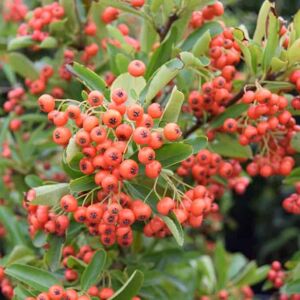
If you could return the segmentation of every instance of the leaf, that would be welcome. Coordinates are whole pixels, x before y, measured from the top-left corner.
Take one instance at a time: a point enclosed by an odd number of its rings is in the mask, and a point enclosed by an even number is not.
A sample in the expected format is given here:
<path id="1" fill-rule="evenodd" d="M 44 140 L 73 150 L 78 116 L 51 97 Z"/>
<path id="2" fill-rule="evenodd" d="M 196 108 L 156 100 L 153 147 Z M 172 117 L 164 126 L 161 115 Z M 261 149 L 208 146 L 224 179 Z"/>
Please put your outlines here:
<path id="1" fill-rule="evenodd" d="M 70 189 L 72 193 L 79 192 L 88 191 L 93 189 L 97 187 L 96 183 L 95 185 L 94 176 L 92 175 L 87 175 L 71 180 L 70 183 Z"/>
<path id="2" fill-rule="evenodd" d="M 171 60 L 159 68 L 152 76 L 143 90 L 141 94 L 140 99 L 142 104 L 149 105 L 152 99 L 157 95 L 159 91 L 163 88 L 173 79 L 178 75 L 179 71 L 183 69 L 184 68 L 184 64 L 183 63 L 180 59 L 176 58 Z"/>
<path id="3" fill-rule="evenodd" d="M 216 281 L 216 276 L 214 266 L 211 257 L 207 256 L 209 255 L 204 255 L 202 256 L 201 256 L 198 262 L 198 268 L 200 269 L 201 275 L 201 282 L 206 288 L 209 294 L 214 292 L 217 279 Z"/>
<path id="4" fill-rule="evenodd" d="M 169 123 L 175 122 L 176 123 L 180 115 L 183 102 L 184 102 L 184 95 L 182 92 L 178 91 L 176 86 L 174 86 L 174 87 L 171 94 L 169 98 L 166 106 L 162 115 L 159 123 L 160 127 L 162 127 Z"/>
<path id="5" fill-rule="evenodd" d="M 238 253 L 237 254 L 233 254 L 231 257 L 230 265 L 229 267 L 228 274 L 229 280 L 230 280 L 239 274 L 242 269 L 244 268 L 247 263 L 247 259 L 242 254 Z"/>
<path id="6" fill-rule="evenodd" d="M 293 22 L 293 27 L 296 33 L 296 39 L 300 38 L 300 10 L 297 10 L 299 11 L 295 14 Z"/>
<path id="7" fill-rule="evenodd" d="M 83 271 L 87 266 L 87 264 L 86 264 L 81 260 L 73 256 L 69 256 L 67 260 L 67 264 L 68 268 L 74 269 L 73 268 L 82 270 Z"/>
<path id="8" fill-rule="evenodd" d="M 125 73 L 127 72 L 129 63 L 130 63 L 130 58 L 124 54 L 122 53 L 118 53 L 115 58 L 115 62 L 117 67 L 120 74 Z"/>
<path id="9" fill-rule="evenodd" d="M 131 104 L 137 102 L 135 101 L 137 100 L 132 97 L 132 90 L 138 97 L 146 85 L 146 80 L 142 77 L 134 77 L 129 74 L 128 72 L 117 77 L 115 81 L 113 83 L 111 87 L 111 97 L 114 90 L 118 89 L 116 88 L 121 88 L 126 91 L 127 95 L 128 95 L 128 99 L 126 103 Z"/>
<path id="10" fill-rule="evenodd" d="M 70 193 L 69 192 L 69 184 L 65 183 L 57 183 L 59 184 L 43 185 L 45 186 L 35 187 L 34 190 L 36 194 L 36 195 L 35 199 L 31 201 L 31 204 L 36 205 L 44 205 L 53 206 L 57 204 L 63 195 Z"/>
<path id="11" fill-rule="evenodd" d="M 277 57 L 273 57 L 271 60 L 271 70 L 274 72 L 278 72 L 282 70 L 285 70 L 288 64 L 288 63 L 287 59 L 286 61 L 282 60 L 281 59 Z"/>
<path id="12" fill-rule="evenodd" d="M 44 256 L 44 259 L 46 264 L 51 271 L 54 272 L 58 270 L 60 266 L 61 261 L 62 251 L 64 244 L 65 239 L 61 236 L 51 235 L 49 235 L 48 239 L 48 243 L 49 247 Z"/>
<path id="13" fill-rule="evenodd" d="M 23 261 L 29 258 L 34 258 L 33 253 L 33 251 L 29 248 L 23 245 L 18 245 L 13 248 L 13 249 L 9 254 L 5 263 L 5 265 L 6 267 L 19 261 L 19 262 L 23 260 Z"/>
<path id="14" fill-rule="evenodd" d="M 252 151 L 250 147 L 248 146 L 241 146 L 235 135 L 224 134 L 218 133 L 215 138 L 209 145 L 212 151 L 217 153 L 221 155 L 221 156 L 237 158 L 252 158 Z"/>
<path id="15" fill-rule="evenodd" d="M 283 182 L 288 185 L 291 185 L 299 181 L 300 181 L 300 167 L 296 167 L 298 168 L 294 168 L 290 174 L 286 177 L 285 178 Z"/>
<path id="16" fill-rule="evenodd" d="M 37 187 L 42 185 L 43 183 L 43 182 L 39 176 L 32 174 L 28 175 L 27 175 L 24 180 L 25 180 L 25 183 L 31 188 Z"/>
<path id="17" fill-rule="evenodd" d="M 227 280 L 228 272 L 228 266 L 229 268 L 228 260 L 226 256 L 226 252 L 222 243 L 218 242 L 215 249 L 214 254 L 214 262 L 216 271 L 217 279 L 217 289 L 220 290 L 224 288 L 226 284 Z"/>
<path id="18" fill-rule="evenodd" d="M 60 0 L 60 5 L 62 5 L 64 9 L 66 20 L 65 26 L 64 27 L 64 31 L 69 32 L 74 34 L 80 30 L 80 21 L 78 17 L 76 5 L 76 1 L 72 0 Z"/>
<path id="19" fill-rule="evenodd" d="M 35 234 L 35 235 L 32 241 L 33 245 L 37 248 L 40 248 L 44 246 L 47 242 L 47 236 L 48 236 L 44 231 L 40 230 Z"/>
<path id="20" fill-rule="evenodd" d="M 289 91 L 294 89 L 295 87 L 292 83 L 284 81 L 263 81 L 264 87 L 268 89 L 273 92 L 285 91 Z"/>
<path id="21" fill-rule="evenodd" d="M 184 235 L 182 227 L 174 213 L 170 213 L 170 215 L 168 216 L 160 216 L 163 220 L 171 232 L 178 245 L 182 247 L 184 243 Z"/>
<path id="22" fill-rule="evenodd" d="M 290 65 L 292 65 L 300 61 L 300 50 L 299 52 L 300 44 L 300 38 L 296 40 L 288 50 L 287 53 L 288 60 Z"/>
<path id="23" fill-rule="evenodd" d="M 187 139 L 183 140 L 184 145 L 185 144 L 188 144 L 192 146 L 193 148 L 193 154 L 197 154 L 200 150 L 205 149 L 208 143 L 208 140 L 206 136 L 196 136 L 198 137 L 194 137 Z"/>
<path id="24" fill-rule="evenodd" d="M 35 80 L 39 78 L 39 74 L 37 70 L 35 68 L 32 62 L 24 55 L 20 53 L 16 53 L 14 52 L 8 54 L 8 61 L 12 69 L 21 76 L 27 79 Z"/>
<path id="25" fill-rule="evenodd" d="M 235 104 L 230 106 L 221 114 L 214 118 L 210 124 L 210 127 L 213 129 L 220 127 L 224 124 L 225 120 L 229 118 L 236 118 L 246 111 L 249 105 L 247 104 L 242 103 L 238 104 Z"/>
<path id="26" fill-rule="evenodd" d="M 76 145 L 75 137 L 72 137 L 69 141 L 69 142 L 65 151 L 65 159 L 67 163 L 70 163 L 75 156 L 80 152 L 80 150 L 77 144 Z"/>
<path id="27" fill-rule="evenodd" d="M 74 62 L 72 66 L 71 65 L 67 65 L 67 69 L 77 77 L 79 81 L 80 81 L 88 88 L 92 91 L 92 90 L 96 90 L 101 91 L 107 98 L 109 95 L 109 91 L 104 80 L 98 75 L 93 71 L 78 63 Z"/>
<path id="28" fill-rule="evenodd" d="M 26 48 L 35 44 L 34 40 L 32 40 L 31 36 L 20 36 L 22 37 L 17 37 L 9 41 L 9 42 L 7 47 L 8 51 L 12 51 L 17 50 L 22 48 Z"/>
<path id="29" fill-rule="evenodd" d="M 267 42 L 263 53 L 262 63 L 262 67 L 265 73 L 269 70 L 271 62 L 273 57 L 275 57 L 276 52 L 279 42 L 279 38 L 280 38 L 279 34 L 280 26 L 280 22 L 272 10 L 269 15 L 268 22 Z"/>
<path id="30" fill-rule="evenodd" d="M 4 206 L 0 206 L 0 219 L 5 228 L 8 233 L 7 236 L 9 241 L 10 240 L 11 241 L 13 245 L 24 244 L 26 244 L 24 236 L 21 231 L 20 224 L 17 220 L 14 214 L 9 208 Z"/>
<path id="31" fill-rule="evenodd" d="M 59 284 L 59 282 L 56 277 L 52 274 L 44 270 L 34 267 L 28 265 L 18 264 L 13 264 L 5 269 L 5 273 L 15 279 L 35 289 L 36 290 L 43 292 L 44 291 L 48 291 L 49 287 L 53 285 Z"/>
<path id="32" fill-rule="evenodd" d="M 87 291 L 91 286 L 97 283 L 101 275 L 101 274 L 106 262 L 106 252 L 102 249 L 95 252 L 91 261 L 87 266 L 82 275 L 80 283 L 81 288 L 83 291 Z"/>
<path id="33" fill-rule="evenodd" d="M 179 142 L 176 143 L 166 144 L 162 147 L 160 149 L 156 150 L 156 158 L 162 165 L 165 168 L 169 167 L 182 161 L 186 159 L 192 155 L 193 153 L 193 148 L 191 145 Z"/>
<path id="34" fill-rule="evenodd" d="M 292 136 L 291 144 L 292 148 L 298 152 L 300 152 L 300 133 L 298 132 L 296 133 Z"/>
<path id="35" fill-rule="evenodd" d="M 207 53 L 208 52 L 211 39 L 210 31 L 208 29 L 198 40 L 195 44 L 192 49 L 192 53 L 197 57 L 198 57 Z"/>
<path id="36" fill-rule="evenodd" d="M 169 60 L 170 60 L 173 46 L 176 40 L 177 34 L 177 29 L 173 26 L 171 30 L 169 33 L 162 43 L 160 45 L 155 51 L 151 58 L 147 67 L 146 73 L 145 77 L 148 78 L 161 66 Z"/>
<path id="37" fill-rule="evenodd" d="M 49 37 L 45 38 L 39 46 L 42 49 L 47 49 L 56 48 L 58 44 L 56 39 L 54 37 L 48 36 Z"/>
<path id="38" fill-rule="evenodd" d="M 209 32 L 211 37 L 213 37 L 219 34 L 223 31 L 222 27 L 219 22 L 207 22 L 202 26 L 198 29 L 194 31 L 185 39 L 183 43 L 180 47 L 183 51 L 190 51 L 203 35 L 205 35 L 208 30 Z"/>
<path id="39" fill-rule="evenodd" d="M 253 261 L 252 261 L 246 265 L 237 275 L 237 276 L 233 278 L 232 283 L 237 286 L 241 287 L 242 286 L 247 285 L 249 278 L 251 278 L 254 274 L 257 267 L 256 263 Z"/>
<path id="40" fill-rule="evenodd" d="M 138 270 L 137 270 L 133 272 L 133 273 L 123 286 L 111 297 L 110 296 L 109 300 L 129 300 L 133 297 L 138 294 L 139 291 L 142 286 L 144 278 L 144 276 L 142 272 Z"/>
<path id="41" fill-rule="evenodd" d="M 282 291 L 282 293 L 290 295 L 295 294 L 299 294 L 300 292 L 300 279 L 297 279 L 297 280 L 290 282 L 289 282 L 283 286 Z"/>
<path id="42" fill-rule="evenodd" d="M 256 28 L 255 31 L 253 38 L 253 39 L 257 44 L 261 44 L 261 43 L 263 39 L 266 34 L 266 29 L 267 19 L 271 8 L 274 8 L 274 4 L 269 1 L 270 0 L 265 0 L 261 7 L 261 8 L 258 15 Z"/>

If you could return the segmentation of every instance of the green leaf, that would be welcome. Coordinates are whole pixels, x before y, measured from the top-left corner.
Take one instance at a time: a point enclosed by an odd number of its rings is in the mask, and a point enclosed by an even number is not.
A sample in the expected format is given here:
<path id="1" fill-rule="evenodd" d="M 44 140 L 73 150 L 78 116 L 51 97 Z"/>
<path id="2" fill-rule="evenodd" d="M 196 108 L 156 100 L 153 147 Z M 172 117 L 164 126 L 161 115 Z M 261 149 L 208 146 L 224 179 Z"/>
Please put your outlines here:
<path id="1" fill-rule="evenodd" d="M 115 62 L 117 67 L 120 74 L 125 73 L 127 72 L 129 63 L 130 63 L 130 58 L 124 54 L 122 53 L 117 53 L 116 57 L 115 58 Z"/>
<path id="2" fill-rule="evenodd" d="M 152 76 L 143 90 L 140 99 L 142 104 L 144 104 L 149 105 L 152 99 L 157 95 L 159 91 L 165 87 L 168 83 L 178 75 L 179 71 L 183 69 L 184 68 L 184 64 L 183 63 L 180 59 L 176 58 L 171 60 L 159 68 Z"/>
<path id="3" fill-rule="evenodd" d="M 80 283 L 81 288 L 83 291 L 87 291 L 91 286 L 97 283 L 101 275 L 101 274 L 106 262 L 106 252 L 102 249 L 95 252 L 91 261 L 87 266 L 85 270 L 82 275 Z"/>
<path id="4" fill-rule="evenodd" d="M 6 230 L 8 232 L 7 236 L 9 241 L 11 241 L 12 245 L 25 244 L 26 244 L 26 242 L 24 236 L 21 231 L 20 224 L 17 220 L 14 213 L 7 207 L 3 206 L 0 206 L 0 219 Z"/>
<path id="5" fill-rule="evenodd" d="M 186 138 L 183 142 L 184 144 L 188 144 L 192 146 L 193 148 L 193 154 L 197 154 L 200 150 L 205 149 L 208 143 L 208 140 L 206 136 L 196 136 L 198 137 L 194 137 L 187 139 Z"/>
<path id="6" fill-rule="evenodd" d="M 300 38 L 300 10 L 297 10 L 299 11 L 295 14 L 293 22 L 293 27 L 296 33 L 296 39 Z"/>
<path id="7" fill-rule="evenodd" d="M 54 37 L 48 36 L 49 37 L 45 38 L 39 46 L 42 49 L 49 49 L 56 48 L 58 44 L 56 39 Z"/>
<path id="8" fill-rule="evenodd" d="M 253 276 L 254 276 L 257 266 L 255 262 L 253 261 L 252 261 L 246 265 L 237 275 L 237 276 L 233 278 L 232 283 L 235 285 L 240 287 L 248 284 L 249 279 Z"/>
<path id="9" fill-rule="evenodd" d="M 178 245 L 182 247 L 184 243 L 184 235 L 182 227 L 174 213 L 170 213 L 170 215 L 168 216 L 160 216 L 163 220 L 171 232 Z"/>
<path id="10" fill-rule="evenodd" d="M 113 83 L 111 87 L 111 97 L 113 92 L 116 88 L 121 88 L 126 91 L 126 92 L 128 96 L 128 104 L 131 104 L 137 102 L 135 101 L 137 100 L 132 97 L 132 92 L 139 97 L 140 94 L 146 85 L 146 80 L 142 77 L 134 77 L 129 74 L 128 72 L 117 77 Z"/>
<path id="11" fill-rule="evenodd" d="M 292 148 L 298 152 L 300 152 L 300 133 L 298 132 L 292 136 L 291 144 Z"/>
<path id="12" fill-rule="evenodd" d="M 17 262 L 23 261 L 24 262 L 28 260 L 26 259 L 32 259 L 34 258 L 33 253 L 33 251 L 29 248 L 23 245 L 18 245 L 13 248 L 13 249 L 9 254 L 7 257 L 7 261 L 6 259 L 5 264 L 6 267 Z"/>
<path id="13" fill-rule="evenodd" d="M 281 81 L 263 81 L 264 87 L 268 89 L 273 92 L 288 91 L 293 90 L 295 88 L 294 84 L 290 83 L 291 82 Z"/>
<path id="14" fill-rule="evenodd" d="M 210 41 L 211 43 L 211 38 L 210 31 L 208 30 L 201 36 L 195 44 L 192 49 L 192 53 L 197 57 L 198 57 L 207 53 L 209 49 Z"/>
<path id="15" fill-rule="evenodd" d="M 161 5 L 163 4 L 164 0 L 153 0 L 151 3 L 150 8 L 153 13 L 157 13 Z"/>
<path id="16" fill-rule="evenodd" d="M 32 62 L 24 55 L 20 53 L 16 53 L 14 52 L 8 54 L 8 61 L 12 69 L 21 76 L 27 79 L 35 80 L 39 78 L 39 74 L 37 70 L 35 68 Z"/>
<path id="17" fill-rule="evenodd" d="M 32 241 L 33 245 L 37 248 L 40 248 L 44 246 L 47 242 L 47 238 L 48 236 L 44 231 L 40 230 L 35 234 L 35 235 Z"/>
<path id="18" fill-rule="evenodd" d="M 31 201 L 31 204 L 36 205 L 44 205 L 53 206 L 57 204 L 63 195 L 70 193 L 69 192 L 69 184 L 65 183 L 57 183 L 59 184 L 43 185 L 45 186 L 35 187 L 34 190 L 36 194 L 36 195 L 35 199 Z"/>
<path id="19" fill-rule="evenodd" d="M 82 82 L 85 86 L 91 90 L 96 90 L 100 91 L 108 98 L 109 94 L 109 90 L 106 85 L 105 81 L 98 75 L 93 71 L 78 63 L 74 62 L 72 66 L 70 65 L 67 66 L 68 70 L 76 76 L 78 80 Z"/>
<path id="20" fill-rule="evenodd" d="M 286 60 L 287 61 L 281 60 L 281 59 L 277 57 L 273 57 L 271 60 L 271 70 L 274 72 L 278 72 L 286 69 L 287 65 L 288 65 L 288 61 Z"/>
<path id="21" fill-rule="evenodd" d="M 262 67 L 265 73 L 269 70 L 273 56 L 274 58 L 275 56 L 279 42 L 279 37 L 280 39 L 279 33 L 280 27 L 280 23 L 278 19 L 273 11 L 271 11 L 269 15 L 268 22 L 267 42 L 263 53 L 262 63 Z"/>
<path id="22" fill-rule="evenodd" d="M 65 159 L 67 163 L 70 163 L 75 156 L 80 152 L 80 150 L 77 144 L 76 145 L 75 137 L 72 137 L 69 141 L 69 142 L 65 151 Z"/>
<path id="23" fill-rule="evenodd" d="M 145 53 L 150 53 L 154 44 L 157 39 L 158 35 L 156 31 L 150 23 L 145 20 L 143 20 L 143 22 L 140 35 L 141 51 Z"/>
<path id="24" fill-rule="evenodd" d="M 87 265 L 88 264 L 86 264 L 81 260 L 73 256 L 69 256 L 67 260 L 67 266 L 72 269 L 75 268 L 75 269 L 79 269 L 83 271 L 85 268 L 86 270 Z"/>
<path id="25" fill-rule="evenodd" d="M 212 151 L 217 153 L 224 157 L 241 158 L 252 158 L 252 151 L 250 147 L 250 146 L 241 146 L 236 136 L 227 134 L 218 133 L 215 138 L 209 145 Z"/>
<path id="26" fill-rule="evenodd" d="M 219 290 L 224 288 L 226 284 L 228 275 L 228 269 L 229 265 L 228 263 L 228 259 L 226 256 L 226 252 L 224 247 L 222 243 L 218 242 L 215 249 L 214 254 L 214 260 L 217 278 L 217 289 Z"/>
<path id="27" fill-rule="evenodd" d="M 44 270 L 34 267 L 28 265 L 18 264 L 13 264 L 5 269 L 5 273 L 15 279 L 33 288 L 38 291 L 48 291 L 49 287 L 53 285 L 59 284 L 59 282 L 56 277 L 52 274 Z"/>
<path id="28" fill-rule="evenodd" d="M 48 243 L 49 247 L 45 254 L 44 259 L 46 264 L 51 271 L 54 272 L 58 270 L 60 266 L 61 261 L 62 251 L 64 244 L 65 239 L 61 236 L 51 235 L 49 235 L 48 239 Z"/>
<path id="29" fill-rule="evenodd" d="M 299 294 L 300 292 L 300 279 L 297 279 L 297 280 L 290 282 L 289 282 L 285 285 L 284 286 L 282 289 L 282 293 L 290 295 L 295 294 Z"/>
<path id="30" fill-rule="evenodd" d="M 26 48 L 35 44 L 34 40 L 32 40 L 31 36 L 20 36 L 22 37 L 17 37 L 9 41 L 8 46 L 8 51 L 12 51 L 17 50 L 22 48 Z"/>
<path id="31" fill-rule="evenodd" d="M 285 178 L 283 182 L 288 185 L 292 185 L 297 182 L 300 181 L 300 167 L 296 167 L 298 168 L 293 169 L 291 173 L 286 177 Z"/>
<path id="32" fill-rule="evenodd" d="M 160 149 L 156 150 L 156 158 L 162 165 L 165 168 L 169 167 L 182 161 L 186 159 L 192 155 L 193 153 L 193 148 L 191 145 L 179 142 L 176 143 L 166 144 L 162 147 Z"/>
<path id="33" fill-rule="evenodd" d="M 173 46 L 176 40 L 177 34 L 177 29 L 173 26 L 171 30 L 169 33 L 162 43 L 161 44 L 155 51 L 151 58 L 147 67 L 146 73 L 145 77 L 148 78 L 161 66 L 169 60 L 170 60 Z"/>
<path id="34" fill-rule="evenodd" d="M 253 39 L 257 44 L 261 44 L 262 41 L 266 34 L 266 26 L 269 13 L 271 10 L 271 8 L 274 8 L 274 4 L 269 1 L 270 0 L 265 0 L 259 12 L 258 18 L 257 19 L 257 23 Z"/>
<path id="35" fill-rule="evenodd" d="M 123 286 L 108 300 L 129 300 L 133 297 L 138 294 L 139 291 L 142 286 L 144 278 L 144 276 L 142 272 L 138 270 L 137 270 L 133 272 L 133 273 Z"/>
<path id="36" fill-rule="evenodd" d="M 249 105 L 248 104 L 240 103 L 239 104 L 235 104 L 230 106 L 221 114 L 214 118 L 210 124 L 210 127 L 213 129 L 220 127 L 224 124 L 225 120 L 229 118 L 236 118 L 246 111 Z"/>
<path id="37" fill-rule="evenodd" d="M 80 30 L 80 21 L 78 17 L 76 5 L 76 1 L 74 0 L 60 0 L 60 5 L 62 5 L 64 9 L 66 21 L 64 28 L 64 30 L 65 32 L 76 33 Z"/>
<path id="38" fill-rule="evenodd" d="M 87 175 L 71 180 L 70 183 L 70 189 L 72 193 L 79 192 L 88 191 L 93 189 L 97 187 L 94 180 L 94 175 Z"/>
<path id="39" fill-rule="evenodd" d="M 208 293 L 212 293 L 215 289 L 216 281 L 217 281 L 214 267 L 211 257 L 207 255 L 202 255 L 204 256 L 201 256 L 198 262 L 198 267 L 201 273 L 201 282 L 200 284 L 206 288 Z"/>
<path id="40" fill-rule="evenodd" d="M 181 112 L 182 105 L 184 101 L 184 95 L 182 92 L 178 91 L 176 86 L 175 85 L 172 91 L 172 92 L 162 115 L 159 123 L 160 127 L 164 126 L 168 123 L 177 122 Z"/>
<path id="41" fill-rule="evenodd" d="M 38 175 L 31 174 L 29 175 L 27 175 L 24 180 L 25 180 L 25 183 L 31 188 L 37 187 L 42 185 L 43 183 L 43 182 L 40 177 L 36 176 Z"/>
<path id="42" fill-rule="evenodd" d="M 287 53 L 288 60 L 290 65 L 292 65 L 299 62 L 300 60 L 300 50 L 299 52 L 300 44 L 300 38 L 296 40 L 288 50 Z"/>
<path id="43" fill-rule="evenodd" d="M 241 270 L 245 267 L 248 261 L 247 260 L 242 254 L 238 253 L 231 255 L 230 267 L 229 265 L 228 276 L 229 280 L 230 280 L 239 274 Z"/>
<path id="44" fill-rule="evenodd" d="M 198 29 L 194 31 L 184 40 L 183 44 L 179 47 L 184 51 L 190 51 L 202 37 L 203 35 L 207 34 L 207 30 L 212 38 L 213 37 L 219 34 L 223 31 L 222 27 L 219 22 L 207 22 L 202 26 Z"/>
<path id="45" fill-rule="evenodd" d="M 14 297 L 16 297 L 17 299 L 18 300 L 22 300 L 27 298 L 25 297 L 34 297 L 34 293 L 33 295 L 29 290 L 28 292 L 28 288 L 26 288 L 19 284 L 16 288 L 15 286 L 14 293 Z M 12 298 L 14 299 L 16 298 L 14 298 Z"/>

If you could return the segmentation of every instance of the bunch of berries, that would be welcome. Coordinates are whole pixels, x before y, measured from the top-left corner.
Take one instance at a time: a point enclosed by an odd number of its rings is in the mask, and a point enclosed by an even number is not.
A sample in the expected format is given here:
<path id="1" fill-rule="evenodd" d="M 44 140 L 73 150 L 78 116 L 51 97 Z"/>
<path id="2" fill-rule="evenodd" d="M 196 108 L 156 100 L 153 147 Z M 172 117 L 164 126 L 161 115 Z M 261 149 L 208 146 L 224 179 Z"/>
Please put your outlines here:
<path id="1" fill-rule="evenodd" d="M 26 5 L 24 4 L 23 0 L 5 0 L 3 5 L 4 5 L 3 15 L 3 19 L 7 22 L 19 22 L 23 20 L 24 20 L 28 10 Z"/>
<path id="2" fill-rule="evenodd" d="M 300 198 L 299 191 L 299 187 L 298 185 L 297 192 L 292 194 L 286 198 L 284 200 L 282 204 L 283 208 L 289 213 L 293 214 L 300 215 Z"/>
<path id="3" fill-rule="evenodd" d="M 278 289 L 283 286 L 284 282 L 285 274 L 284 270 L 283 270 L 280 262 L 279 261 L 275 261 L 271 264 L 271 268 L 269 271 L 267 276 L 268 280 L 272 282 L 273 286 Z"/>
<path id="4" fill-rule="evenodd" d="M 40 42 L 49 36 L 48 28 L 50 24 L 63 19 L 64 15 L 64 8 L 57 2 L 53 2 L 53 3 L 34 9 L 33 14 L 29 21 L 20 25 L 18 31 L 19 36 L 24 36 L 30 35 L 33 40 Z"/>
<path id="5" fill-rule="evenodd" d="M 241 298 L 238 299 L 250 300 L 254 299 L 254 293 L 250 286 L 244 286 L 237 291 L 235 290 L 231 293 L 230 291 L 223 289 L 218 292 L 216 296 L 202 296 L 198 299 L 201 300 L 214 300 L 212 299 L 224 300 L 231 299 L 232 295 L 233 297 L 237 297 L 237 295 L 240 295 Z"/>
<path id="6" fill-rule="evenodd" d="M 218 1 L 214 3 L 214 4 L 206 6 L 201 10 L 193 12 L 190 22 L 191 27 L 195 28 L 193 29 L 199 28 L 207 21 L 209 21 L 216 17 L 222 16 L 224 13 L 224 9 L 223 4 L 219 1 Z"/>
<path id="7" fill-rule="evenodd" d="M 300 295 L 299 293 L 297 294 L 288 295 L 286 294 L 280 294 L 279 296 L 279 300 L 300 300 Z"/>
<path id="8" fill-rule="evenodd" d="M 22 102 L 25 98 L 25 90 L 22 88 L 20 86 L 9 91 L 7 95 L 7 100 L 4 102 L 3 107 L 4 111 L 8 113 L 9 112 L 14 112 L 18 115 L 22 115 L 24 113 L 24 109 L 22 106 Z"/>
<path id="9" fill-rule="evenodd" d="M 216 198 L 219 198 L 223 193 L 222 185 L 218 182 L 216 177 L 219 176 L 230 181 L 230 188 L 234 189 L 236 185 L 239 185 L 238 191 L 244 191 L 248 184 L 248 180 L 245 178 L 239 177 L 241 173 L 242 169 L 240 164 L 237 160 L 233 160 L 225 161 L 221 156 L 206 149 L 203 150 L 200 150 L 197 154 L 190 157 L 181 163 L 180 167 L 176 170 L 178 175 L 184 177 L 192 176 L 195 181 L 199 184 L 207 186 L 214 194 Z"/>

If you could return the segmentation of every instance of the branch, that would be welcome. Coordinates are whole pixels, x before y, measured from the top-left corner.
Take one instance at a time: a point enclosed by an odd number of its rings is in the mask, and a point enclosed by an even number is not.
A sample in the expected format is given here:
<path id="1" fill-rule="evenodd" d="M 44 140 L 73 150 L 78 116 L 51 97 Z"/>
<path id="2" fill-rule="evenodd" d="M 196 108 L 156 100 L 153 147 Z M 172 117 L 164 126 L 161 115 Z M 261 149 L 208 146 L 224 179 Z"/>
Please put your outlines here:
<path id="1" fill-rule="evenodd" d="M 167 35 L 171 27 L 175 21 L 179 19 L 179 16 L 175 13 L 170 16 L 166 24 L 162 27 L 157 30 L 160 37 L 160 41 L 163 41 L 164 39 Z"/>
<path id="2" fill-rule="evenodd" d="M 183 137 L 186 138 L 199 128 L 202 124 L 201 120 L 199 119 L 197 119 L 197 122 L 185 132 L 184 131 Z"/>

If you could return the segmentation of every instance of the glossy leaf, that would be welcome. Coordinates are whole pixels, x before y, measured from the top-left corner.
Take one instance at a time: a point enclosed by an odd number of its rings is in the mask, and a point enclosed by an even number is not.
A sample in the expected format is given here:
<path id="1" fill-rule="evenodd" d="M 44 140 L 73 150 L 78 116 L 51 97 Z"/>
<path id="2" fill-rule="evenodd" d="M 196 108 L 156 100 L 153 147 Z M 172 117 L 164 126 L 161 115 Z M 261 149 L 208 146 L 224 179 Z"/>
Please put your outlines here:
<path id="1" fill-rule="evenodd" d="M 287 53 L 289 64 L 292 65 L 300 61 L 300 50 L 299 52 L 300 44 L 300 38 L 296 40 L 288 50 Z"/>
<path id="2" fill-rule="evenodd" d="M 169 98 L 166 106 L 163 112 L 163 114 L 161 118 L 159 123 L 161 127 L 165 126 L 168 123 L 177 122 L 178 119 L 181 112 L 182 105 L 184 101 L 184 94 L 178 90 L 176 86 L 174 86 L 174 87 L 171 94 Z"/>
<path id="3" fill-rule="evenodd" d="M 37 187 L 42 185 L 43 183 L 43 182 L 40 177 L 36 176 L 38 175 L 30 174 L 32 175 L 27 175 L 24 180 L 25 180 L 25 183 L 31 188 Z"/>
<path id="4" fill-rule="evenodd" d="M 32 40 L 31 36 L 19 36 L 21 37 L 17 37 L 9 41 L 8 46 L 9 47 L 7 47 L 9 51 L 12 51 L 24 48 L 26 48 L 35 44 L 36 43 Z"/>
<path id="5" fill-rule="evenodd" d="M 184 243 L 184 235 L 182 227 L 174 213 L 171 213 L 170 216 L 160 216 L 163 220 L 171 232 L 178 245 L 182 247 Z"/>
<path id="6" fill-rule="evenodd" d="M 165 168 L 169 167 L 182 161 L 186 159 L 193 154 L 193 149 L 192 145 L 182 143 L 178 142 L 179 143 L 173 143 L 164 145 L 163 147 L 157 150 L 156 151 L 156 158 L 162 165 Z"/>
<path id="7" fill-rule="evenodd" d="M 59 282 L 55 276 L 49 272 L 32 266 L 19 264 L 13 264 L 5 269 L 5 273 L 9 276 L 29 286 L 38 291 L 48 291 L 49 287 L 53 285 L 59 284 Z"/>
<path id="8" fill-rule="evenodd" d="M 142 77 L 134 77 L 129 74 L 128 72 L 117 77 L 115 81 L 113 83 L 111 87 L 111 95 L 115 89 L 120 88 L 121 88 L 126 91 L 127 95 L 128 95 L 128 99 L 126 103 L 130 104 L 135 103 L 137 99 L 132 98 L 132 92 L 138 97 L 146 85 L 146 80 Z"/>
<path id="9" fill-rule="evenodd" d="M 137 270 L 133 272 L 133 273 L 123 286 L 111 297 L 110 296 L 109 300 L 128 300 L 137 295 L 139 291 L 142 286 L 144 278 L 144 276 L 142 272 L 138 270 Z"/>
<path id="10" fill-rule="evenodd" d="M 94 176 L 92 175 L 87 175 L 71 180 L 70 183 L 70 188 L 71 192 L 79 192 L 88 191 L 93 189 L 97 187 L 96 183 L 95 185 Z"/>
<path id="11" fill-rule="evenodd" d="M 102 249 L 95 252 L 91 261 L 87 266 L 82 275 L 80 283 L 82 290 L 86 291 L 93 285 L 97 283 L 101 275 L 106 262 L 106 252 Z"/>
<path id="12" fill-rule="evenodd" d="M 46 264 L 51 271 L 54 272 L 59 269 L 61 261 L 62 251 L 64 244 L 64 237 L 54 235 L 50 235 L 48 239 L 48 243 L 49 247 L 46 252 L 44 258 Z"/>
<path id="13" fill-rule="evenodd" d="M 193 148 L 193 154 L 197 154 L 200 150 L 205 149 L 208 143 L 208 140 L 206 136 L 196 136 L 198 137 L 194 137 L 187 139 L 186 138 L 183 142 L 184 144 L 188 144 L 192 146 Z"/>
<path id="14" fill-rule="evenodd" d="M 214 254 L 214 260 L 216 272 L 217 280 L 217 289 L 219 290 L 224 288 L 226 284 L 228 275 L 228 269 L 229 263 L 225 249 L 222 243 L 218 241 Z"/>
<path id="15" fill-rule="evenodd" d="M 69 193 L 69 184 L 65 183 L 57 183 L 59 184 L 43 185 L 45 186 L 35 187 L 34 190 L 36 194 L 36 195 L 35 199 L 31 201 L 31 204 L 38 205 L 46 205 L 53 206 L 58 203 L 62 196 Z"/>
<path id="16" fill-rule="evenodd" d="M 109 91 L 104 80 L 98 75 L 93 71 L 78 63 L 74 62 L 72 66 L 70 65 L 67 66 L 71 73 L 73 73 L 78 79 L 80 81 L 87 87 L 92 91 L 92 90 L 96 90 L 101 91 L 107 98 L 108 96 Z"/>
<path id="17" fill-rule="evenodd" d="M 240 103 L 239 104 L 235 104 L 230 106 L 221 114 L 214 118 L 210 124 L 210 127 L 213 129 L 220 127 L 224 124 L 225 120 L 229 118 L 236 118 L 238 117 L 247 110 L 248 106 L 248 104 Z"/>
<path id="18" fill-rule="evenodd" d="M 252 158 L 252 151 L 250 147 L 248 146 L 241 146 L 239 142 L 235 136 L 227 134 L 217 134 L 216 138 L 209 145 L 212 151 L 217 153 L 221 155 L 221 156 L 237 158 Z"/>

